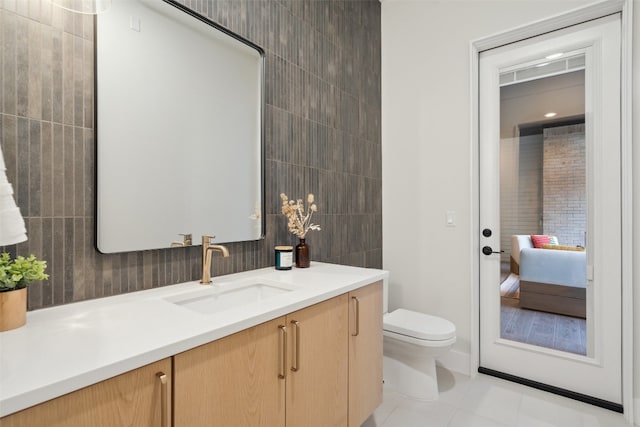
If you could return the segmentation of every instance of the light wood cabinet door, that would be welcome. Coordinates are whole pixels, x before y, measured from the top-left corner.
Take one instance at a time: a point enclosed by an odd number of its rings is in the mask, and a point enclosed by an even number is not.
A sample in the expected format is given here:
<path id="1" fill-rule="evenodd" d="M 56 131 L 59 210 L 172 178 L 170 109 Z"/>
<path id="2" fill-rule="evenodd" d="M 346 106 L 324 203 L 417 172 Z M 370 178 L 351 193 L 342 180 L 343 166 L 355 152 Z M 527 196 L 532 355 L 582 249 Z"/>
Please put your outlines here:
<path id="1" fill-rule="evenodd" d="M 285 379 L 278 376 L 284 376 L 284 356 L 286 339 L 279 326 L 285 326 L 285 318 L 281 317 L 174 356 L 174 427 L 213 426 L 253 426 L 276 427 L 285 425 Z"/>
<path id="2" fill-rule="evenodd" d="M 347 425 L 348 384 L 348 294 L 340 296 L 287 315 L 288 341 L 289 346 L 286 397 L 286 423 L 288 427 L 328 427 L 339 426 L 343 427 Z"/>
<path id="3" fill-rule="evenodd" d="M 82 427 L 147 426 L 152 427 L 164 426 L 169 427 L 171 416 L 171 359 L 164 359 L 151 364 L 32 407 L 0 419 L 0 426 L 5 427 L 32 427 L 36 426 L 61 427 Z M 165 375 L 163 382 L 160 375 Z"/>
<path id="4" fill-rule="evenodd" d="M 364 422 L 382 402 L 383 395 L 382 360 L 383 355 L 382 292 L 382 282 L 377 282 L 349 293 L 349 316 L 350 320 L 349 349 L 349 427 L 360 427 Z"/>

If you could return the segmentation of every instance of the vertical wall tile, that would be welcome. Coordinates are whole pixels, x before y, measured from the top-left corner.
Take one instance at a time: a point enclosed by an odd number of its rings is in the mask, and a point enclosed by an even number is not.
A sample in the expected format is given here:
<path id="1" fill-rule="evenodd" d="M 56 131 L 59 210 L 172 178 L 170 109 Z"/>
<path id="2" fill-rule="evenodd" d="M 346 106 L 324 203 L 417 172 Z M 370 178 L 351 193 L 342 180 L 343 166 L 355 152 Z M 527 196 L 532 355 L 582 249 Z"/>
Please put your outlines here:
<path id="1" fill-rule="evenodd" d="M 28 46 L 29 22 L 26 18 L 16 17 L 16 24 L 15 40 L 16 52 L 15 60 L 16 72 L 15 84 L 16 96 L 16 114 L 24 117 L 28 116 L 29 77 L 29 57 Z"/>
<path id="2" fill-rule="evenodd" d="M 52 147 L 53 146 L 52 162 L 51 166 L 53 175 L 52 179 L 53 193 L 53 215 L 57 217 L 63 217 L 65 212 L 64 205 L 64 173 L 65 169 L 64 146 L 64 127 L 58 123 L 53 123 Z"/>
<path id="3" fill-rule="evenodd" d="M 63 168 L 62 172 L 63 176 L 63 197 L 64 215 L 71 218 L 74 214 L 74 209 L 75 205 L 74 200 L 74 138 L 75 128 L 68 126 L 64 126 L 63 131 L 63 137 L 62 148 L 63 154 L 62 158 L 63 164 Z"/>
<path id="4" fill-rule="evenodd" d="M 40 185 L 41 191 L 41 215 L 44 217 L 51 217 L 53 214 L 53 130 L 50 122 L 41 122 L 41 148 L 40 171 L 40 175 L 41 181 Z"/>
<path id="5" fill-rule="evenodd" d="M 65 97 L 63 95 L 64 82 L 63 65 L 63 51 L 62 32 L 56 28 L 51 28 L 51 49 L 50 53 L 51 59 L 51 111 L 51 120 L 56 123 L 63 123 L 64 109 L 63 105 Z M 59 10 L 60 8 L 54 8 Z"/>
<path id="6" fill-rule="evenodd" d="M 42 219 L 40 218 L 28 218 L 26 222 L 26 227 L 29 235 L 28 244 L 28 254 L 34 254 L 38 259 L 42 259 L 43 234 Z M 38 281 L 31 284 L 28 289 L 28 305 L 29 309 L 39 308 L 43 306 L 43 297 L 42 282 Z"/>
<path id="7" fill-rule="evenodd" d="M 103 290 L 102 295 L 107 296 L 116 294 L 113 289 L 114 286 L 113 281 L 113 256 L 98 256 L 97 258 L 96 267 L 98 264 L 102 264 L 102 288 Z"/>
<path id="8" fill-rule="evenodd" d="M 41 195 L 42 189 L 41 174 L 42 170 L 41 159 L 41 122 L 36 120 L 29 120 L 29 179 L 28 183 L 29 191 L 29 216 L 36 217 L 41 217 Z"/>
<path id="9" fill-rule="evenodd" d="M 84 97 L 83 97 L 85 88 L 84 81 L 84 43 L 83 39 L 79 37 L 73 37 L 73 57 L 73 72 L 73 84 L 72 82 L 73 91 L 72 100 L 73 98 L 73 116 L 72 123 L 76 126 L 83 127 L 84 113 Z"/>
<path id="10" fill-rule="evenodd" d="M 42 31 L 39 23 L 30 20 L 28 24 L 28 69 L 27 73 L 28 79 L 28 96 L 27 100 L 28 110 L 28 117 L 33 118 L 41 118 L 42 114 L 42 74 L 41 70 L 43 65 L 42 58 Z M 36 2 L 28 2 L 31 3 L 38 3 Z"/>
<path id="11" fill-rule="evenodd" d="M 73 218 L 64 218 L 63 225 L 63 266 L 63 301 L 66 303 L 74 302 L 74 291 L 76 288 L 81 289 L 81 284 L 75 284 L 76 274 L 75 275 L 74 254 L 74 244 L 75 240 L 74 231 L 75 231 Z"/>
<path id="12" fill-rule="evenodd" d="M 17 173 L 15 182 L 13 183 L 15 199 L 21 210 L 23 216 L 30 216 L 29 205 L 29 154 L 30 150 L 29 124 L 29 119 L 19 117 L 17 121 L 17 131 L 16 150 L 17 152 L 15 169 Z"/>
<path id="13" fill-rule="evenodd" d="M 264 241 L 229 243 L 230 258 L 214 257 L 213 276 L 272 265 L 274 244 L 295 244 L 297 240 L 287 229 L 285 219 L 280 212 L 280 192 L 304 199 L 309 191 L 315 193 L 319 211 L 314 219 L 323 229 L 308 236 L 313 260 L 336 262 L 373 267 L 381 267 L 380 50 L 380 3 L 376 0 L 352 2 L 303 0 L 188 0 L 181 3 L 265 48 L 265 185 L 266 225 Z M 100 254 L 95 248 L 94 48 L 93 20 L 51 6 L 48 0 L 0 2 L 0 140 L 18 204 L 29 222 L 30 241 L 9 248 L 17 253 L 26 253 L 37 245 L 40 256 L 48 261 L 49 281 L 38 284 L 30 298 L 30 309 L 200 279 L 200 247 L 167 249 L 119 254 Z"/>
<path id="14" fill-rule="evenodd" d="M 73 242 L 73 300 L 76 301 L 86 299 L 88 291 L 91 292 L 85 280 L 85 242 L 84 233 L 85 231 L 83 218 L 72 218 L 71 222 L 73 229 L 73 234 L 72 238 Z"/>
<path id="15" fill-rule="evenodd" d="M 12 185 L 15 192 L 15 184 L 17 180 L 17 118 L 12 115 L 0 114 L 0 141 L 7 170 L 6 169 L 7 178 Z"/>
<path id="16" fill-rule="evenodd" d="M 83 62 L 82 89 L 83 109 L 82 113 L 83 119 L 83 126 L 90 129 L 94 128 L 94 86 L 95 81 L 94 72 L 94 46 L 93 39 L 88 40 L 83 40 Z M 92 32 L 93 30 L 93 20 L 90 26 Z"/>
<path id="17" fill-rule="evenodd" d="M 39 256 L 41 257 L 40 259 L 47 261 L 47 268 L 46 272 L 51 278 L 54 274 L 52 265 L 54 257 L 54 252 L 53 219 L 50 217 L 46 217 L 42 219 L 42 251 Z M 45 307 L 53 305 L 53 280 L 47 280 L 42 282 L 41 289 L 42 287 L 42 306 Z"/>
<path id="18" fill-rule="evenodd" d="M 85 181 L 84 168 L 85 152 L 84 154 L 85 140 L 84 129 L 75 127 L 73 137 L 73 169 L 68 171 L 72 174 L 73 188 L 73 211 L 72 215 L 77 216 L 83 216 L 85 212 L 84 204 L 85 192 Z"/>
<path id="19" fill-rule="evenodd" d="M 64 219 L 59 217 L 53 219 L 53 240 L 52 244 L 54 248 L 53 254 L 51 258 L 47 259 L 48 263 L 48 269 L 49 279 L 52 289 L 52 305 L 58 305 L 64 303 L 65 269 L 65 260 L 64 245 L 65 241 L 64 228 Z"/>
<path id="20" fill-rule="evenodd" d="M 95 261 L 96 257 L 96 252 L 93 245 L 94 226 L 91 218 L 86 219 L 82 217 L 83 232 L 82 251 L 84 259 L 84 289 L 86 299 L 93 298 L 100 295 L 96 295 L 96 265 Z"/>
<path id="21" fill-rule="evenodd" d="M 74 86 L 73 69 L 75 62 L 73 57 L 74 53 L 74 39 L 73 35 L 66 32 L 62 34 L 62 53 L 61 57 L 62 73 L 62 88 L 61 92 L 62 100 L 62 111 L 63 123 L 67 125 L 74 125 L 74 108 L 73 104 L 74 100 Z M 68 16 L 70 12 L 65 11 L 65 16 Z"/>
<path id="22" fill-rule="evenodd" d="M 95 147 L 93 130 L 89 129 L 84 129 L 84 139 L 83 148 L 84 152 L 83 167 L 83 176 L 81 179 L 81 185 L 84 192 L 84 208 L 82 213 L 79 214 L 93 218 L 95 210 L 95 165 L 94 161 L 95 157 Z"/>
<path id="23" fill-rule="evenodd" d="M 142 289 L 149 289 L 153 287 L 154 282 L 153 278 L 154 272 L 153 265 L 154 255 L 153 251 L 145 251 L 142 253 L 143 259 Z"/>
<path id="24" fill-rule="evenodd" d="M 0 55 L 2 56 L 2 71 L 0 86 L 2 86 L 2 96 L 0 104 L 4 113 L 9 114 L 16 114 L 16 56 L 17 52 L 16 33 L 16 21 L 13 15 L 8 12 L 3 11 L 0 15 L 0 31 L 2 34 L 2 50 Z"/>

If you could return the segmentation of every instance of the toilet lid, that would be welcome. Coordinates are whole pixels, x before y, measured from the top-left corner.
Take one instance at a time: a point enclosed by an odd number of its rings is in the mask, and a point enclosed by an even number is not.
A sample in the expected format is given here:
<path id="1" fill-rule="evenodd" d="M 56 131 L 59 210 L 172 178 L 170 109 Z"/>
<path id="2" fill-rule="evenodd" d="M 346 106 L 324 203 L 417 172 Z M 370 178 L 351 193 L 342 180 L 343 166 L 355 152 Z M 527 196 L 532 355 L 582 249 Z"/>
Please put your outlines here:
<path id="1" fill-rule="evenodd" d="M 439 317 L 403 309 L 398 309 L 390 313 L 385 314 L 383 320 L 384 330 L 420 339 L 436 341 L 449 339 L 455 336 L 456 330 L 455 325 L 448 320 Z"/>

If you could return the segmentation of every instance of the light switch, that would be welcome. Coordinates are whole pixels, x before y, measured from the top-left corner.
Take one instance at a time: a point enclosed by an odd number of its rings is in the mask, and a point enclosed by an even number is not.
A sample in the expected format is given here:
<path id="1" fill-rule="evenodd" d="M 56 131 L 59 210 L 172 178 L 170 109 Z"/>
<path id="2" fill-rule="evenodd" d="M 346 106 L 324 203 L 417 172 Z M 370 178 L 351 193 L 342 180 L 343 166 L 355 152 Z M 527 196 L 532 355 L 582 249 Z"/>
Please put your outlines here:
<path id="1" fill-rule="evenodd" d="M 141 20 L 139 17 L 131 16 L 130 17 L 130 29 L 134 31 L 139 32 L 141 31 Z"/>
<path id="2" fill-rule="evenodd" d="M 451 227 L 455 227 L 456 225 L 456 212 L 454 211 L 449 210 L 447 211 L 446 212 L 446 226 Z"/>

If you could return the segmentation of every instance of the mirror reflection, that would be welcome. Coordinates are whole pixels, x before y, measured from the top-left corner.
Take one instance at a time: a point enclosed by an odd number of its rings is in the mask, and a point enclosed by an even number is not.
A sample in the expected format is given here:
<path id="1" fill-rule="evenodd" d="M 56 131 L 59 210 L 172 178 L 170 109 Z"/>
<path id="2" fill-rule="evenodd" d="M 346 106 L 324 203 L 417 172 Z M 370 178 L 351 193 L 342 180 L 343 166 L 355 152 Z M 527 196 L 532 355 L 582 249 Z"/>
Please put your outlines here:
<path id="1" fill-rule="evenodd" d="M 201 235 L 215 235 L 217 242 L 257 240 L 263 237 L 262 126 L 263 102 L 263 53 L 259 48 L 222 31 L 203 19 L 189 14 L 172 2 L 149 0 L 114 0 L 110 9 L 96 18 L 97 246 L 101 252 L 108 253 L 171 247 L 186 241 L 181 234 L 192 234 L 192 242 L 198 244 Z"/>
<path id="2" fill-rule="evenodd" d="M 556 60 L 540 60 L 500 74 L 500 109 L 501 131 L 500 158 L 500 186 L 501 248 L 506 252 L 502 255 L 500 284 L 501 304 L 501 338 L 583 355 L 587 355 L 586 246 L 587 210 L 584 53 L 563 54 Z"/>

